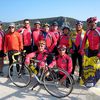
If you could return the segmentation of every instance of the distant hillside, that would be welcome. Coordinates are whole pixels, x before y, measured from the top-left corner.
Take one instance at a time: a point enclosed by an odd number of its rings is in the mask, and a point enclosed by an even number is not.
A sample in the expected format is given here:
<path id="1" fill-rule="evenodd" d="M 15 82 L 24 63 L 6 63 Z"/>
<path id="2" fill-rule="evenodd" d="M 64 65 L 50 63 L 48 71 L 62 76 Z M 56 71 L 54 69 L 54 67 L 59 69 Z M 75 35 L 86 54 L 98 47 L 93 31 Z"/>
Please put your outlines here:
<path id="1" fill-rule="evenodd" d="M 66 17 L 61 17 L 63 16 L 59 17 L 56 17 L 48 18 L 34 19 L 30 19 L 31 26 L 33 27 L 34 21 L 39 20 L 42 24 L 45 23 L 49 23 L 50 24 L 54 22 L 54 21 L 58 22 L 60 28 L 64 23 L 67 23 L 72 29 L 75 28 L 75 23 L 77 20 L 77 19 Z M 23 20 L 19 20 L 21 21 L 17 21 L 15 22 L 17 26 L 17 28 L 21 27 L 23 24 Z M 9 23 L 4 23 L 4 28 L 6 29 Z M 84 26 L 83 26 L 85 30 L 86 28 L 86 22 L 84 21 L 83 20 Z M 100 26 L 100 22 L 98 22 L 99 27 Z"/>
<path id="2" fill-rule="evenodd" d="M 73 29 L 75 25 L 76 19 L 65 17 L 51 17 L 53 18 L 49 18 L 35 19 L 30 19 L 31 26 L 33 26 L 34 22 L 37 20 L 38 20 L 43 24 L 45 23 L 52 24 L 55 20 L 59 25 L 60 28 L 66 20 L 66 23 L 68 23 L 70 27 L 71 26 Z M 21 24 L 22 26 L 23 22 L 22 20 L 20 21 L 15 22 L 18 24 Z"/>

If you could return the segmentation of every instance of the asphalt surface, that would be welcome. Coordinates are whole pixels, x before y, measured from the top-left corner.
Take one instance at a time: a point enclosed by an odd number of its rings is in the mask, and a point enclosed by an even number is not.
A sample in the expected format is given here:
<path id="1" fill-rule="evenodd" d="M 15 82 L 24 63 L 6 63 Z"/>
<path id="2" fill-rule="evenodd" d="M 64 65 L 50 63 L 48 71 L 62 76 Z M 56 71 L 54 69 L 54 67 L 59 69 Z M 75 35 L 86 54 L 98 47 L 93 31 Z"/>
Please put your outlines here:
<path id="1" fill-rule="evenodd" d="M 3 70 L 5 75 L 2 78 L 0 75 L 0 100 L 100 100 L 100 79 L 98 82 L 95 87 L 87 88 L 84 86 L 80 86 L 79 83 L 76 82 L 74 85 L 74 88 L 71 94 L 67 97 L 60 99 L 56 98 L 52 96 L 46 91 L 42 85 L 40 85 L 36 87 L 32 90 L 31 89 L 34 83 L 34 80 L 32 80 L 32 81 L 29 86 L 28 86 L 25 88 L 19 88 L 14 85 L 8 77 L 7 79 L 8 71 L 8 65 L 5 65 Z"/>

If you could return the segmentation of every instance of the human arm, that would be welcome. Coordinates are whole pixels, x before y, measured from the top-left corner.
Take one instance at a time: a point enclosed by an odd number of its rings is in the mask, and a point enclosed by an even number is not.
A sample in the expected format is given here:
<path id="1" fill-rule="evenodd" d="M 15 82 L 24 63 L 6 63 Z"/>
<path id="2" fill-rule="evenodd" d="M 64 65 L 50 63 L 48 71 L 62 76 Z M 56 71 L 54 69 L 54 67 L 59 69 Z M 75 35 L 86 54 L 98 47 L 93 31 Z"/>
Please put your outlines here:
<path id="1" fill-rule="evenodd" d="M 56 38 L 52 33 L 52 43 L 49 49 L 49 52 L 52 52 L 54 48 L 57 44 L 57 39 Z"/>
<path id="2" fill-rule="evenodd" d="M 56 65 L 56 60 L 53 60 L 49 65 L 49 66 L 47 67 L 52 68 Z"/>
<path id="3" fill-rule="evenodd" d="M 86 54 L 85 53 L 84 49 L 86 44 L 87 38 L 87 33 L 86 33 L 83 39 L 81 48 L 79 49 L 78 53 L 80 53 L 82 55 Z"/>
<path id="4" fill-rule="evenodd" d="M 34 57 L 35 57 L 35 52 L 34 52 L 32 53 L 31 53 L 27 55 L 25 60 L 25 64 L 29 65 L 30 63 L 30 59 Z"/>
<path id="5" fill-rule="evenodd" d="M 5 39 L 4 44 L 4 53 L 7 53 L 8 52 L 7 45 L 8 45 L 7 42 L 8 44 L 7 37 L 5 34 L 5 38 L 4 41 Z"/>
<path id="6" fill-rule="evenodd" d="M 19 32 L 18 34 L 18 38 L 19 44 L 19 49 L 20 51 L 23 50 L 23 45 L 22 36 Z"/>

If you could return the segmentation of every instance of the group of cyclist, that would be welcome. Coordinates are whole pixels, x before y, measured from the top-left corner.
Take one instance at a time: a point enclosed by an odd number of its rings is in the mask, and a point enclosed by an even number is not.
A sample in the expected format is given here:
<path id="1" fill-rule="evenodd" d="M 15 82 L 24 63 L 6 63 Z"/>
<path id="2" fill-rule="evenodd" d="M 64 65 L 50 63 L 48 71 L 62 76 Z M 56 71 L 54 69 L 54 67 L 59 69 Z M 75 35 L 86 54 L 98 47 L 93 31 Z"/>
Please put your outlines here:
<path id="1" fill-rule="evenodd" d="M 100 59 L 100 28 L 97 27 L 97 18 L 95 17 L 91 17 L 87 19 L 87 28 L 86 33 L 83 29 L 83 23 L 80 21 L 76 21 L 76 28 L 75 33 L 72 33 L 70 27 L 66 25 L 60 31 L 58 28 L 58 24 L 57 22 L 53 22 L 50 26 L 48 23 L 46 23 L 42 26 L 40 22 L 41 21 L 35 21 L 34 24 L 34 28 L 31 28 L 29 19 L 25 19 L 23 22 L 24 26 L 20 28 L 17 31 L 16 28 L 15 23 L 11 23 L 9 24 L 7 33 L 4 33 L 2 29 L 2 22 L 0 22 L 0 75 L 3 75 L 3 70 L 2 72 L 3 64 L 3 58 L 5 55 L 5 53 L 8 53 L 9 65 L 11 65 L 13 61 L 12 58 L 12 56 L 13 54 L 22 50 L 26 50 L 27 55 L 26 58 L 25 63 L 29 65 L 30 63 L 30 59 L 34 57 L 37 57 L 35 58 L 39 60 L 42 61 L 38 63 L 38 67 L 40 67 L 36 69 L 43 68 L 45 65 L 45 61 L 48 60 L 47 62 L 49 67 L 51 68 L 55 65 L 56 65 L 62 69 L 66 70 L 72 77 L 74 74 L 76 64 L 78 58 L 79 68 L 79 77 L 78 79 L 79 81 L 82 76 L 83 69 L 82 66 L 83 56 L 85 53 L 90 57 L 94 56 L 98 56 Z M 53 59 L 47 60 L 49 59 L 48 55 L 51 53 L 55 53 L 55 57 Z M 88 54 L 86 50 L 86 48 L 88 50 Z M 70 52 L 71 56 L 70 58 L 69 54 Z M 65 79 L 64 75 L 62 79 Z"/>

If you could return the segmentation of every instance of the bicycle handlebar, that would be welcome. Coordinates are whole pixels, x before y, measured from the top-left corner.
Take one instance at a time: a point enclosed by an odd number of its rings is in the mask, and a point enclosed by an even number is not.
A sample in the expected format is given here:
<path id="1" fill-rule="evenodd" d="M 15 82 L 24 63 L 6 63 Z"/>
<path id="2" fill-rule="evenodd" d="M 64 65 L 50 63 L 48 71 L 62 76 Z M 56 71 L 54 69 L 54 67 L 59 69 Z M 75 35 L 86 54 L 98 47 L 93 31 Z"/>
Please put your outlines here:
<path id="1" fill-rule="evenodd" d="M 26 51 L 27 50 L 23 50 L 23 51 L 15 53 L 12 55 L 13 62 L 15 62 L 16 61 L 15 56 L 22 54 L 20 53 L 25 53 Z"/>
<path id="2" fill-rule="evenodd" d="M 18 52 L 12 55 L 13 62 L 15 62 L 16 61 L 15 56 L 20 55 L 20 52 Z"/>
<path id="3" fill-rule="evenodd" d="M 29 60 L 32 61 L 37 62 L 35 63 L 42 62 L 33 58 Z"/>

